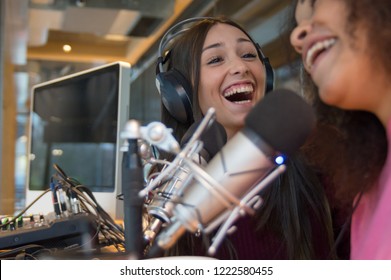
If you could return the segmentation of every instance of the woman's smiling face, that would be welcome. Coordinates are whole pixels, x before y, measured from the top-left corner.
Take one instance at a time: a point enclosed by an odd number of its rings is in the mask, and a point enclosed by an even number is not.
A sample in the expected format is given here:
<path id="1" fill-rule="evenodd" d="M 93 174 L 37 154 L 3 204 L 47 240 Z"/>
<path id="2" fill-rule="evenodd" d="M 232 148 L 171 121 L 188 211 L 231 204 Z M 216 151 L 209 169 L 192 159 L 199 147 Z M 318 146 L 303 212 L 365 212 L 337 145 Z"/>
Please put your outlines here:
<path id="1" fill-rule="evenodd" d="M 225 128 L 229 138 L 243 126 L 245 118 L 256 102 L 262 98 L 264 94 L 266 77 L 264 66 L 258 55 L 257 48 L 249 38 L 239 29 L 231 25 L 218 23 L 211 28 L 206 36 L 201 57 L 200 80 L 198 92 L 200 107 L 204 115 L 210 106 L 216 109 L 217 121 L 221 123 Z"/>
<path id="2" fill-rule="evenodd" d="M 302 56 L 303 63 L 305 68 L 318 88 L 320 97 L 325 103 L 345 109 L 358 109 L 377 113 L 379 98 L 376 94 L 382 90 L 376 90 L 376 86 L 382 78 L 381 68 L 373 62 L 372 56 L 369 50 L 370 46 L 367 40 L 367 32 L 365 26 L 359 24 L 353 27 L 348 25 L 348 12 L 344 2 L 339 0 L 316 0 L 312 12 L 307 13 L 307 20 L 297 19 L 298 25 L 291 34 L 291 43 Z"/>

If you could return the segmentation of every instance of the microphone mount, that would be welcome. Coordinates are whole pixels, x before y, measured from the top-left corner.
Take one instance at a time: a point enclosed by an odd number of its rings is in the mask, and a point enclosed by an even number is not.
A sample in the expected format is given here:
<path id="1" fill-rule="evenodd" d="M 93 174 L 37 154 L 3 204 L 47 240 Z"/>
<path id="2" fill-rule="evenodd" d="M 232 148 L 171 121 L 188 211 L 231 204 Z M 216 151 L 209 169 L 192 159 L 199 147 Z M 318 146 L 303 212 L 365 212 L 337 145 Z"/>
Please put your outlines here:
<path id="1" fill-rule="evenodd" d="M 158 188 L 161 183 L 172 179 L 179 168 L 188 170 L 188 175 L 183 182 L 179 189 L 171 190 L 169 203 L 175 204 L 172 208 L 164 223 L 170 224 L 168 230 L 156 235 L 158 246 L 164 249 L 170 248 L 179 236 L 186 231 L 208 234 L 220 227 L 214 237 L 211 245 L 208 250 L 209 255 L 213 256 L 222 241 L 239 217 L 246 215 L 253 215 L 262 202 L 259 192 L 286 170 L 285 164 L 275 165 L 266 176 L 252 186 L 244 195 L 239 198 L 226 189 L 225 187 L 210 175 L 198 164 L 193 161 L 192 157 L 202 149 L 202 141 L 200 141 L 200 136 L 204 131 L 215 119 L 215 110 L 211 107 L 183 149 L 178 151 L 172 150 L 176 155 L 173 161 L 169 162 L 164 161 L 165 166 L 161 173 L 152 180 L 144 189 L 139 192 L 139 196 L 143 197 Z M 188 186 L 195 181 L 196 181 L 221 203 L 226 209 L 219 215 L 213 219 L 208 224 L 204 224 L 196 207 L 181 203 L 181 197 Z M 144 134 L 144 139 L 152 143 L 148 137 L 154 133 Z M 163 129 L 159 127 L 159 131 L 167 131 L 167 129 Z M 165 143 L 164 147 L 170 146 Z M 164 143 L 158 141 L 154 143 Z M 160 227 L 162 222 L 157 225 Z"/>

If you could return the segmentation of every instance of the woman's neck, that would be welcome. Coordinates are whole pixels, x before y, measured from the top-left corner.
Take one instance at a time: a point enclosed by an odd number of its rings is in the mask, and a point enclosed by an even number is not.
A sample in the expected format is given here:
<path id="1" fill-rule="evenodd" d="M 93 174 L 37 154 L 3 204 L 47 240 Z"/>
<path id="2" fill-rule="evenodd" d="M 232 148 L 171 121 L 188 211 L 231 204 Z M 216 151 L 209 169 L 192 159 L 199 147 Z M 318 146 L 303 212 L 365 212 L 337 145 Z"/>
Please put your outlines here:
<path id="1" fill-rule="evenodd" d="M 239 128 L 234 129 L 230 128 L 225 128 L 227 135 L 227 141 L 228 141 L 241 129 Z"/>

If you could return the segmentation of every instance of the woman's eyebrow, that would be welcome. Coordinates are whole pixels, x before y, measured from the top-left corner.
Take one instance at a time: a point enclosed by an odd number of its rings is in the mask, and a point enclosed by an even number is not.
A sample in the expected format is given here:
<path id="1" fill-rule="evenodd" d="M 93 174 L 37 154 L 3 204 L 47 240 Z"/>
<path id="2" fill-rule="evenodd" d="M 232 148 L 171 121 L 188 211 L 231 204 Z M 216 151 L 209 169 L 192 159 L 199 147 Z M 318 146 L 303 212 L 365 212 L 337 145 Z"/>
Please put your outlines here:
<path id="1" fill-rule="evenodd" d="M 221 47 L 222 45 L 222 43 L 216 43 L 209 45 L 203 48 L 202 51 L 203 52 L 209 49 L 214 48 Z"/>
<path id="2" fill-rule="evenodd" d="M 213 48 L 217 48 L 223 46 L 221 45 L 225 45 L 222 43 L 216 43 L 209 45 L 203 48 L 202 51 L 203 53 L 206 50 Z M 247 42 L 252 43 L 252 41 L 250 39 L 241 37 L 242 38 L 238 38 L 237 41 L 238 43 Z"/>

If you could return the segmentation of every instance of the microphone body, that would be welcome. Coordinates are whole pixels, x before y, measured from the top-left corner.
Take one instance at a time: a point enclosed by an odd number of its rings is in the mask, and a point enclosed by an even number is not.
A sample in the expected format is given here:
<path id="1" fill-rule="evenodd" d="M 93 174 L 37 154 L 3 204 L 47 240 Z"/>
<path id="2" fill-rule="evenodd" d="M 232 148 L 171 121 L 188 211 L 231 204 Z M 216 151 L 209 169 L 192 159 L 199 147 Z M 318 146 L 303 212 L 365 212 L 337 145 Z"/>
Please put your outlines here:
<path id="1" fill-rule="evenodd" d="M 189 170 L 178 165 L 178 170 L 173 174 L 172 178 L 156 191 L 150 203 L 146 207 L 149 215 L 159 219 L 163 222 L 166 223 L 170 222 L 171 214 L 172 216 L 173 205 L 171 202 L 171 198 L 174 194 L 178 193 L 182 186 L 184 181 L 189 177 Z"/>
<path id="2" fill-rule="evenodd" d="M 206 227 L 216 219 L 221 219 L 221 215 L 234 209 L 241 211 L 252 212 L 243 203 L 245 196 L 253 193 L 254 186 L 259 185 L 263 186 L 263 181 L 278 165 L 275 160 L 279 155 L 291 154 L 297 150 L 305 141 L 315 125 L 315 118 L 312 108 L 305 101 L 292 91 L 286 90 L 278 90 L 269 94 L 252 109 L 246 118 L 244 128 L 234 136 L 210 162 L 205 169 L 195 168 L 191 171 L 196 173 L 195 180 L 183 190 L 183 197 L 173 210 L 173 223 L 158 235 L 150 254 L 156 254 L 171 247 L 187 230 L 193 232 L 199 230 L 203 231 Z M 260 191 L 257 186 L 256 191 Z"/>
<path id="3" fill-rule="evenodd" d="M 176 171 L 171 179 L 162 186 L 162 188 L 155 192 L 153 197 L 150 202 L 146 205 L 146 209 L 148 214 L 151 218 L 148 225 L 144 231 L 144 241 L 148 244 L 152 242 L 160 231 L 163 225 L 171 222 L 172 213 L 175 204 L 172 202 L 172 198 L 175 194 L 179 192 L 184 183 L 189 177 L 189 170 L 180 166 L 179 166 L 177 171 Z"/>
<path id="4" fill-rule="evenodd" d="M 182 187 L 186 185 L 188 181 L 192 178 L 191 170 L 180 162 L 174 172 L 164 184 L 156 190 L 154 196 L 148 205 L 146 206 L 148 214 L 152 216 L 151 222 L 144 233 L 144 239 L 148 242 L 153 241 L 156 235 L 160 230 L 162 224 L 171 222 L 172 213 L 175 205 L 172 199 L 181 192 Z M 218 152 L 226 142 L 226 133 L 221 124 L 214 122 L 201 134 L 200 139 L 201 142 L 196 142 L 196 145 L 201 143 L 202 147 L 199 152 L 192 154 L 192 159 L 197 165 L 205 166 L 210 159 Z M 181 146 L 187 145 L 194 132 L 199 128 L 200 123 L 196 121 L 188 130 L 182 139 Z"/>
<path id="5" fill-rule="evenodd" d="M 180 202 L 172 211 L 175 219 L 172 225 L 158 236 L 158 246 L 162 249 L 167 249 L 173 246 L 178 238 L 186 231 L 195 232 L 200 229 L 200 226 L 207 225 L 215 218 L 222 214 L 228 208 L 233 208 L 235 204 L 233 200 L 244 196 L 249 190 L 253 186 L 264 179 L 276 166 L 273 158 L 277 155 L 273 149 L 266 143 L 249 130 L 243 130 L 235 135 L 209 163 L 204 171 L 215 181 L 216 185 L 209 188 L 204 186 L 212 184 L 201 180 L 195 182 L 184 189 L 183 196 Z"/>
<path id="6" fill-rule="evenodd" d="M 185 188 L 182 200 L 173 211 L 175 218 L 190 231 L 195 232 L 198 228 L 200 223 L 204 225 L 209 223 L 212 219 L 220 214 L 228 207 L 233 207 L 229 197 L 226 197 L 225 193 L 237 197 L 241 197 L 253 186 L 260 181 L 276 167 L 274 160 L 275 153 L 272 148 L 249 130 L 243 130 L 235 135 L 209 163 L 204 171 L 225 190 L 220 194 L 218 188 L 216 194 L 211 193 L 211 188 L 206 188 L 205 183 L 197 181 L 189 187 Z"/>

